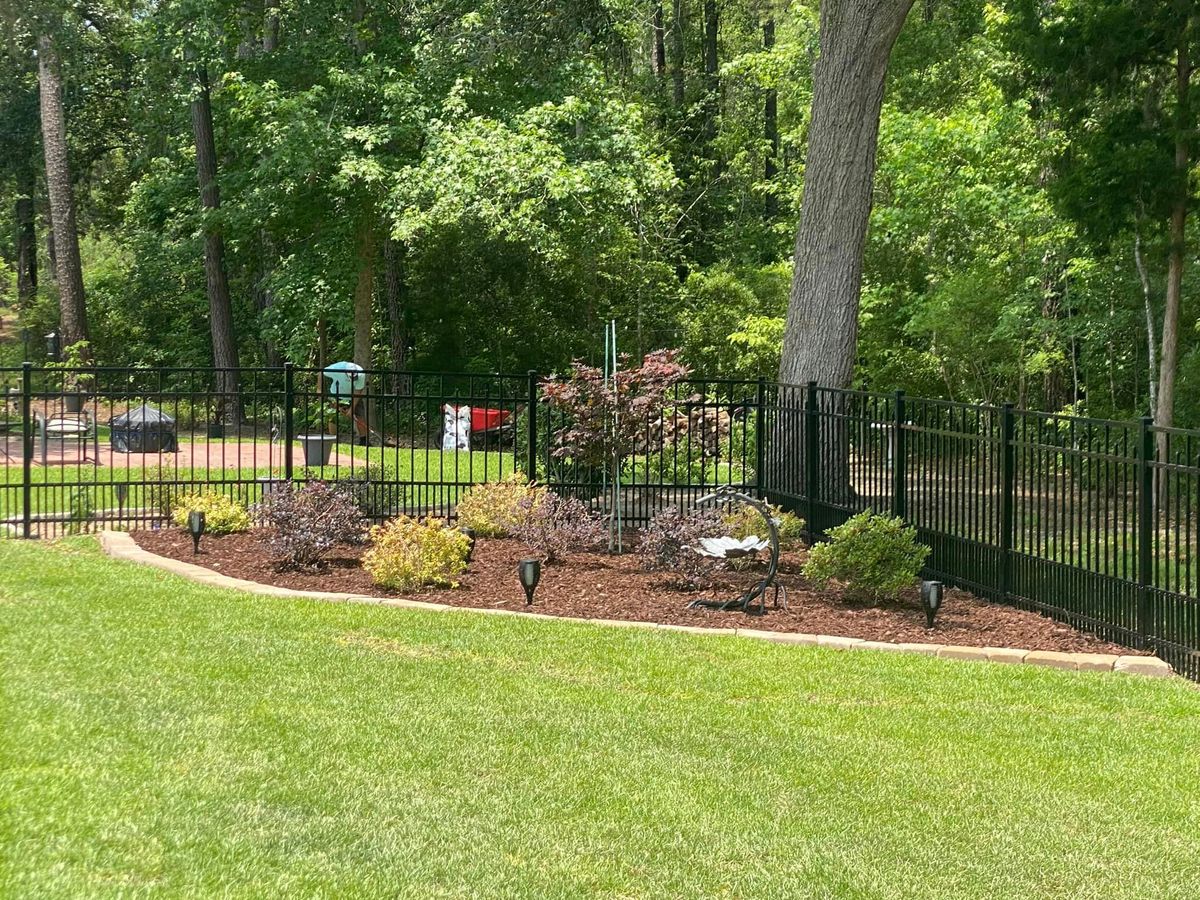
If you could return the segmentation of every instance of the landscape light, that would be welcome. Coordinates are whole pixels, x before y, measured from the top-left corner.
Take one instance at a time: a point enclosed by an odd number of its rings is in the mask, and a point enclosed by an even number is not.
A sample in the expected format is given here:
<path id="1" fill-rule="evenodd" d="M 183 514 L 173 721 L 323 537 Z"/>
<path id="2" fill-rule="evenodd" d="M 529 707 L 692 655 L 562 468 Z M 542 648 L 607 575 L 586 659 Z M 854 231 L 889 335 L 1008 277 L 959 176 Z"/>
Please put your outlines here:
<path id="1" fill-rule="evenodd" d="M 201 536 L 204 534 L 206 526 L 206 517 L 204 511 L 198 511 L 192 510 L 188 516 L 188 528 L 193 540 L 194 550 L 194 555 L 198 554 L 198 549 Z"/>
<path id="2" fill-rule="evenodd" d="M 50 360 L 57 362 L 59 358 L 59 335 L 55 332 L 51 332 L 46 335 L 46 341 L 47 353 Z"/>
<path id="3" fill-rule="evenodd" d="M 519 562 L 517 569 L 519 580 L 525 592 L 527 600 L 527 605 L 532 605 L 534 592 L 540 579 L 541 563 L 539 559 L 524 559 Z"/>
<path id="4" fill-rule="evenodd" d="M 119 509 L 119 516 L 123 516 L 124 507 L 127 499 L 129 486 L 127 482 L 118 482 L 114 484 L 114 490 Z"/>
<path id="5" fill-rule="evenodd" d="M 469 526 L 462 526 L 457 530 L 467 538 L 468 542 L 468 547 L 466 557 L 466 562 L 471 563 L 476 542 L 476 530 Z"/>
<path id="6" fill-rule="evenodd" d="M 942 604 L 944 591 L 944 585 L 938 581 L 922 581 L 920 594 L 922 605 L 925 611 L 928 628 L 933 628 L 935 616 Z"/>

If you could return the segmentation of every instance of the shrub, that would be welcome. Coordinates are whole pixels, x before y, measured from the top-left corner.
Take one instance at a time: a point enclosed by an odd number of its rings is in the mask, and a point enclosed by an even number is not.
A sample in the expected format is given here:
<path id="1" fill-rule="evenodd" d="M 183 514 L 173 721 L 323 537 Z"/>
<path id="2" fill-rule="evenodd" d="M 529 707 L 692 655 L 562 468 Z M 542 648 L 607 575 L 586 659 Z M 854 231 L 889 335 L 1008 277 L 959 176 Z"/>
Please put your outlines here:
<path id="1" fill-rule="evenodd" d="M 727 533 L 734 538 L 742 539 L 754 534 L 764 537 L 765 524 L 757 510 L 745 504 L 739 504 L 725 514 L 723 520 Z M 805 526 L 803 519 L 774 505 L 768 504 L 771 514 L 775 518 L 781 549 L 793 549 L 801 544 Z"/>
<path id="2" fill-rule="evenodd" d="M 906 526 L 900 518 L 863 511 L 849 519 L 842 525 L 829 530 L 829 542 L 813 546 L 804 568 L 804 575 L 819 584 L 836 580 L 845 583 L 852 591 L 868 595 L 875 601 L 892 595 L 913 582 L 930 552 L 930 548 L 917 542 L 915 528 Z"/>
<path id="3" fill-rule="evenodd" d="M 684 585 L 695 587 L 704 580 L 716 564 L 712 559 L 704 557 L 690 549 L 700 538 L 717 536 L 723 533 L 724 527 L 719 511 L 709 507 L 697 510 L 682 510 L 672 505 L 656 515 L 644 530 L 638 550 L 644 568 L 649 571 L 669 571 L 677 574 Z"/>
<path id="4" fill-rule="evenodd" d="M 529 516 L 546 494 L 546 489 L 527 481 L 526 476 L 519 472 L 514 472 L 503 480 L 478 484 L 470 488 L 460 499 L 457 505 L 458 523 L 462 526 L 471 527 L 479 537 L 502 537 L 514 534 L 516 530 Z"/>
<path id="5" fill-rule="evenodd" d="M 528 498 L 521 502 L 530 504 L 529 513 L 514 530 L 514 534 L 550 563 L 569 551 L 585 551 L 594 549 L 606 540 L 606 529 L 600 517 L 591 512 L 585 504 L 573 497 L 565 497 L 548 490 L 536 499 Z"/>
<path id="6" fill-rule="evenodd" d="M 211 534 L 228 534 L 247 531 L 252 525 L 252 518 L 245 505 L 224 494 L 213 491 L 207 491 L 199 493 L 186 493 L 175 497 L 170 507 L 172 520 L 177 526 L 187 527 L 189 514 L 194 511 L 204 512 L 206 531 Z"/>
<path id="7" fill-rule="evenodd" d="M 456 577 L 466 570 L 469 539 L 458 530 L 449 528 L 440 519 L 430 518 L 421 523 L 404 515 L 370 530 L 371 548 L 363 556 L 362 565 L 378 585 L 396 590 L 409 590 L 425 585 L 457 587 Z"/>
<path id="8" fill-rule="evenodd" d="M 337 545 L 360 541 L 365 533 L 366 523 L 355 501 L 354 485 L 347 483 L 332 485 L 316 480 L 299 487 L 286 483 L 277 486 L 259 507 L 268 533 L 267 541 L 275 564 L 280 568 L 318 568 L 323 562 L 326 554 Z"/>

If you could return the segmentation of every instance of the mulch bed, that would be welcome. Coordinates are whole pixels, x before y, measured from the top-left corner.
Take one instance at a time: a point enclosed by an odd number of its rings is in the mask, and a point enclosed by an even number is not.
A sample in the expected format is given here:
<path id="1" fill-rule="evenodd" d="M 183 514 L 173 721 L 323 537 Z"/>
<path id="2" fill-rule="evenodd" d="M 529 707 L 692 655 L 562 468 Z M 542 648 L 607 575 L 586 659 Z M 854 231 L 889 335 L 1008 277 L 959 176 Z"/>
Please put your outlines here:
<path id="1" fill-rule="evenodd" d="M 642 572 L 636 554 L 579 553 L 544 567 L 532 611 L 550 615 L 643 621 L 670 624 L 824 634 L 892 642 L 916 642 L 1061 651 L 1130 654 L 1136 652 L 1058 623 L 1039 614 L 981 600 L 964 591 L 949 589 L 933 630 L 928 630 L 915 588 L 897 600 L 873 606 L 848 598 L 839 591 L 812 587 L 800 573 L 804 551 L 784 553 L 778 581 L 787 588 L 788 609 L 768 608 L 764 615 L 686 607 L 697 596 L 735 597 L 751 576 L 747 573 L 722 575 L 723 582 L 699 594 L 678 589 L 667 574 Z M 408 598 L 470 608 L 528 609 L 515 572 L 518 560 L 531 555 L 523 544 L 513 539 L 479 539 L 471 565 L 457 589 L 429 589 L 401 594 L 376 587 L 358 562 L 363 547 L 340 547 L 323 572 L 275 571 L 260 539 L 253 533 L 204 537 L 199 556 L 193 556 L 191 538 L 183 529 L 172 529 L 134 532 L 135 541 L 149 552 L 202 565 L 229 576 L 287 588 Z"/>

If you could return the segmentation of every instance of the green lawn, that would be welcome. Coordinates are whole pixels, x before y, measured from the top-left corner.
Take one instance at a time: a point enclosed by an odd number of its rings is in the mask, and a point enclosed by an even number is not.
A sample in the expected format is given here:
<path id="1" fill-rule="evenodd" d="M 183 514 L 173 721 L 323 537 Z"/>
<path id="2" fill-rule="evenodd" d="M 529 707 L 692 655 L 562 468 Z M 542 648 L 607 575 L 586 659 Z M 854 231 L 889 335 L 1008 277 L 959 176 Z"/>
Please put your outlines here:
<path id="1" fill-rule="evenodd" d="M 7 897 L 153 896 L 600 897 L 1194 897 L 1200 880 L 1200 693 L 1189 683 L 767 644 L 748 640 L 499 617 L 271 599 L 215 590 L 102 557 L 89 538 L 56 545 L 0 541 L 0 636 L 3 844 L 0 895 Z"/>

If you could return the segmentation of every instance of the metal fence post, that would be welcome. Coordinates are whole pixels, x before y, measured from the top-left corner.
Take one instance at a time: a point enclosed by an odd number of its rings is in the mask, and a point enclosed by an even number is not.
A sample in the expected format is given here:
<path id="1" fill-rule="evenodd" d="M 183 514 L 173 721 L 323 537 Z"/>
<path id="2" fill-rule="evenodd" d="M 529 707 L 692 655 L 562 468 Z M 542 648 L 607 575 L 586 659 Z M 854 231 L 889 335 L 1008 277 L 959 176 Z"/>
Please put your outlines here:
<path id="1" fill-rule="evenodd" d="M 528 404 L 527 427 L 527 456 L 528 476 L 531 480 L 537 478 L 537 435 L 538 375 L 536 371 L 531 369 L 528 373 Z"/>
<path id="2" fill-rule="evenodd" d="M 819 461 L 819 413 L 817 387 L 816 381 L 809 381 L 806 390 L 805 414 L 805 493 L 808 509 L 808 531 L 811 539 L 821 531 L 817 526 L 817 498 L 819 483 L 818 465 Z"/>
<path id="3" fill-rule="evenodd" d="M 1139 490 L 1137 520 L 1137 547 L 1138 551 L 1137 574 L 1138 578 L 1137 629 L 1143 646 L 1147 645 L 1150 631 L 1151 603 L 1151 588 L 1154 582 L 1152 545 L 1154 517 L 1154 487 L 1155 475 L 1152 463 L 1156 454 L 1154 433 L 1152 429 L 1153 419 L 1144 416 L 1140 421 L 1139 430 L 1141 440 L 1138 458 Z"/>
<path id="4" fill-rule="evenodd" d="M 293 477 L 294 412 L 295 403 L 294 378 L 294 367 L 292 361 L 286 361 L 283 366 L 284 382 L 283 464 L 283 478 L 290 483 Z"/>
<path id="5" fill-rule="evenodd" d="M 906 452 L 904 427 L 905 421 L 905 391 L 897 390 L 894 395 L 892 432 L 890 442 L 892 473 L 892 515 L 904 519 L 907 515 L 906 492 Z"/>
<path id="6" fill-rule="evenodd" d="M 756 416 L 755 477 L 758 499 L 765 499 L 765 484 L 766 480 L 765 451 L 766 443 L 765 424 L 766 420 L 765 411 L 767 387 L 766 378 L 760 377 L 757 384 L 756 405 Z"/>
<path id="7" fill-rule="evenodd" d="M 1000 548 L 998 588 L 1001 601 L 1007 601 L 1011 590 L 1012 568 L 1012 550 L 1014 533 L 1015 483 L 1015 420 L 1013 403 L 1005 403 L 1002 409 L 1000 453 L 1001 460 L 1000 535 Z"/>
<path id="8" fill-rule="evenodd" d="M 22 536 L 27 539 L 32 536 L 32 465 L 34 450 L 33 420 L 32 411 L 32 363 L 24 362 L 22 368 L 22 500 L 23 507 L 22 524 Z"/>

